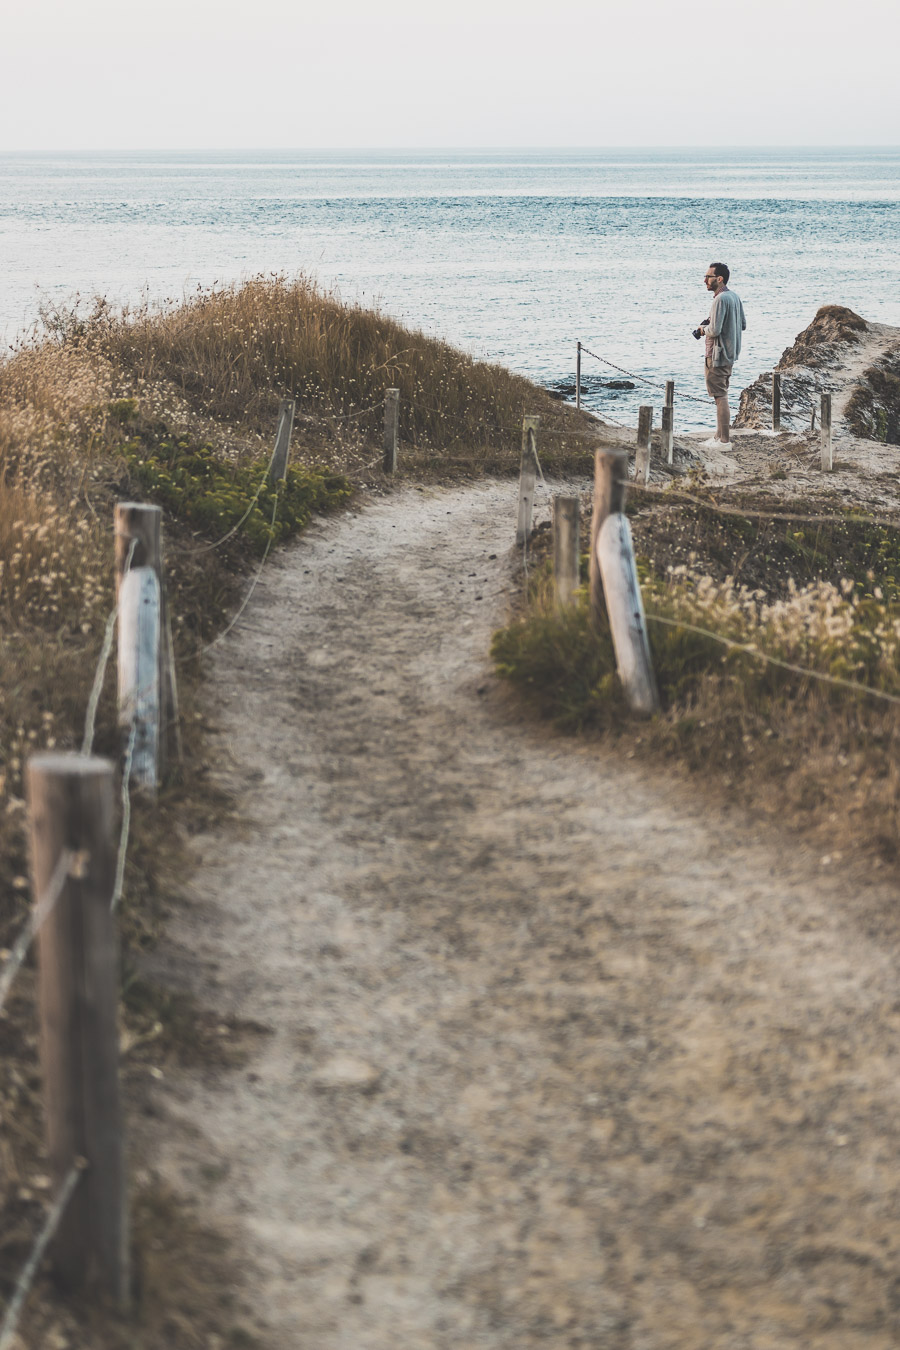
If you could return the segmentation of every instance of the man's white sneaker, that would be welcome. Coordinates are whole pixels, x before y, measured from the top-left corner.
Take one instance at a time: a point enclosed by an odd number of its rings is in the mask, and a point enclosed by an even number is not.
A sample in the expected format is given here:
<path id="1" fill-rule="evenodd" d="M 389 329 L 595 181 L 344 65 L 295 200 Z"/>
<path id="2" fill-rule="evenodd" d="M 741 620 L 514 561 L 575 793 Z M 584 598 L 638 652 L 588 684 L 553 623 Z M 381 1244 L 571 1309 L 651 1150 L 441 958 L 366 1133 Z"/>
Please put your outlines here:
<path id="1" fill-rule="evenodd" d="M 733 446 L 731 442 L 723 442 L 716 437 L 712 437 L 703 443 L 704 448 L 715 449 L 726 451 L 733 451 Z"/>

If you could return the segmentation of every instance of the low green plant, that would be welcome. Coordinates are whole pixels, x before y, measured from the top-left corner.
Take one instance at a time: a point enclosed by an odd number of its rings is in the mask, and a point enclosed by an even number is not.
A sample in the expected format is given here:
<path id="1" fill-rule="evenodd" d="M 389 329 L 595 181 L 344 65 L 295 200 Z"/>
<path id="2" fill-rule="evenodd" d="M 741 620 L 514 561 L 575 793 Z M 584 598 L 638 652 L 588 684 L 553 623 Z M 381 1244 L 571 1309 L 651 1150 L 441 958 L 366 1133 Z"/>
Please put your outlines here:
<path id="1" fill-rule="evenodd" d="M 168 512 L 209 536 L 220 536 L 240 522 L 242 534 L 257 554 L 264 552 L 266 547 L 298 532 L 307 524 L 313 513 L 335 509 L 349 499 L 352 489 L 346 477 L 306 465 L 289 465 L 285 479 L 271 487 L 265 482 L 267 459 L 232 464 L 219 457 L 211 445 L 192 442 L 188 437 L 172 437 L 164 432 L 128 440 L 120 451 L 143 491 Z"/>

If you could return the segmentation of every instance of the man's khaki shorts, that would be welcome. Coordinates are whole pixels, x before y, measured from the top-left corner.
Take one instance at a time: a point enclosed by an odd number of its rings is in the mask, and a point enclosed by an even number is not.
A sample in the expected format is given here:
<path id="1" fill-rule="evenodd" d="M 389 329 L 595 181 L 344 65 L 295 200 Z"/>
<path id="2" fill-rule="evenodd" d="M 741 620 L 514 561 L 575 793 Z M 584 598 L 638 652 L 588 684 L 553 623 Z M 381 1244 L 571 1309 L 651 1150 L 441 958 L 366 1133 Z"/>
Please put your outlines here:
<path id="1" fill-rule="evenodd" d="M 733 365 L 729 364 L 711 366 L 707 358 L 705 362 L 705 380 L 708 393 L 715 399 L 727 396 Z"/>

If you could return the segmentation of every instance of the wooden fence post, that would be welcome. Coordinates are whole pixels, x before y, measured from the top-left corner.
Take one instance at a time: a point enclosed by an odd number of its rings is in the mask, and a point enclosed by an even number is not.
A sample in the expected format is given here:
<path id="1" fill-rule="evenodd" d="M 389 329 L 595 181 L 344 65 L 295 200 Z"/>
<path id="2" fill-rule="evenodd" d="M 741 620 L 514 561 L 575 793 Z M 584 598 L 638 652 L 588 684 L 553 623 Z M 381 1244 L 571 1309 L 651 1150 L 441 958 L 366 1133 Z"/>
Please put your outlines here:
<path id="1" fill-rule="evenodd" d="M 576 352 L 576 408 L 581 409 L 581 358 L 582 344 L 578 340 Z"/>
<path id="2" fill-rule="evenodd" d="M 665 404 L 662 409 L 662 448 L 666 464 L 672 465 L 674 458 L 674 407 L 670 404 Z"/>
<path id="3" fill-rule="evenodd" d="M 151 707 L 155 702 L 157 727 L 152 737 L 146 737 L 140 724 L 137 729 L 132 769 L 137 782 L 153 791 L 165 772 L 169 738 L 177 718 L 177 690 L 162 567 L 162 509 L 154 505 L 121 501 L 115 508 L 115 545 L 116 591 L 119 608 L 118 660 L 119 666 L 119 723 L 128 737 L 136 708 L 135 700 L 144 696 L 142 716 L 145 720 L 151 716 Z M 152 571 L 156 579 L 156 600 L 153 586 L 147 578 L 126 582 L 126 565 L 131 555 L 130 572 Z M 154 625 L 156 629 L 156 677 L 154 681 L 148 667 Z M 148 764 L 154 741 L 155 749 L 152 773 Z M 155 626 L 152 615 L 155 604 L 157 611 Z M 151 688 L 154 684 L 157 692 L 151 696 Z"/>
<path id="4" fill-rule="evenodd" d="M 832 401 L 830 393 L 822 393 L 820 400 L 821 470 L 828 472 L 833 471 L 832 414 Z"/>
<path id="5" fill-rule="evenodd" d="M 773 430 L 777 432 L 781 430 L 781 376 L 779 371 L 773 371 L 772 376 L 772 422 Z"/>
<path id="6" fill-rule="evenodd" d="M 384 415 L 384 448 L 383 469 L 385 473 L 392 474 L 396 472 L 398 457 L 399 423 L 399 408 L 400 390 L 396 388 L 387 389 L 385 396 Z"/>
<path id="7" fill-rule="evenodd" d="M 616 657 L 617 670 L 632 711 L 650 714 L 659 710 L 659 697 L 653 670 L 629 522 L 624 513 L 614 513 L 603 522 L 597 542 L 598 559 Z"/>
<path id="8" fill-rule="evenodd" d="M 116 592 L 117 597 L 131 551 L 132 541 L 136 545 L 129 565 L 135 568 L 149 566 L 160 576 L 162 568 L 162 508 L 151 504 L 128 502 L 119 502 L 115 509 L 115 546 Z"/>
<path id="9" fill-rule="evenodd" d="M 628 476 L 628 459 L 627 452 L 615 449 L 599 449 L 595 453 L 594 491 L 591 524 L 591 541 L 589 557 L 589 592 L 591 623 L 596 632 L 602 627 L 606 614 L 602 581 L 597 553 L 597 542 L 602 525 L 610 514 L 624 511 Z"/>
<path id="10" fill-rule="evenodd" d="M 674 408 L 675 384 L 674 380 L 667 380 L 665 384 L 664 406 L 670 407 Z"/>
<path id="11" fill-rule="evenodd" d="M 579 584 L 580 505 L 578 496 L 554 495 L 552 503 L 554 558 L 554 572 L 557 602 L 562 606 L 568 604 Z"/>
<path id="12" fill-rule="evenodd" d="M 637 434 L 637 446 L 635 464 L 635 481 L 644 484 L 649 481 L 650 463 L 650 450 L 651 442 L 653 409 L 649 406 L 644 405 L 639 408 L 639 414 Z"/>
<path id="13" fill-rule="evenodd" d="M 41 1052 L 50 1171 L 57 1190 L 75 1165 L 88 1164 L 62 1218 L 54 1243 L 54 1261 L 65 1283 L 73 1289 L 98 1288 L 123 1305 L 128 1299 L 127 1203 L 119 1084 L 118 989 L 118 953 L 110 905 L 115 876 L 113 765 L 108 760 L 69 753 L 44 753 L 31 756 L 27 768 L 33 891 L 37 902 L 47 894 L 65 848 L 75 856 L 59 897 L 37 933 Z"/>
<path id="14" fill-rule="evenodd" d="M 280 402 L 279 415 L 275 445 L 270 465 L 267 474 L 267 485 L 271 488 L 279 481 L 286 477 L 290 443 L 295 413 L 295 400 L 285 399 Z"/>
<path id="15" fill-rule="evenodd" d="M 538 466 L 536 441 L 540 418 L 536 415 L 525 415 L 523 421 L 516 540 L 516 544 L 520 547 L 527 544 L 532 532 L 532 524 L 534 497 Z"/>

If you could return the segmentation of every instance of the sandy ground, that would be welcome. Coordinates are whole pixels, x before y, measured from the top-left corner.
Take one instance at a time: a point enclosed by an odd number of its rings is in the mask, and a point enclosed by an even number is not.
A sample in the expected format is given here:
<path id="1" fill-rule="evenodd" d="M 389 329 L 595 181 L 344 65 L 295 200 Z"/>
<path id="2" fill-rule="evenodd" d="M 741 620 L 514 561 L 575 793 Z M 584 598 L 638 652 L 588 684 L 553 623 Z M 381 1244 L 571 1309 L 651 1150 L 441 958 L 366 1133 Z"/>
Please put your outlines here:
<path id="1" fill-rule="evenodd" d="M 211 683 L 223 780 L 236 796 L 242 824 L 193 840 L 197 868 L 159 964 L 211 1006 L 270 1026 L 241 1071 L 169 1074 L 155 1089 L 156 1168 L 236 1240 L 264 1343 L 279 1350 L 522 1350 L 539 1346 L 642 1350 L 774 1350 L 779 1346 L 879 1350 L 900 1345 L 900 1098 L 896 899 L 891 891 L 834 875 L 827 861 L 720 810 L 682 781 L 530 724 L 488 673 L 489 635 L 508 613 L 516 487 L 512 483 L 445 489 L 408 489 L 321 524 L 271 562 L 245 619 L 216 653 Z"/>

